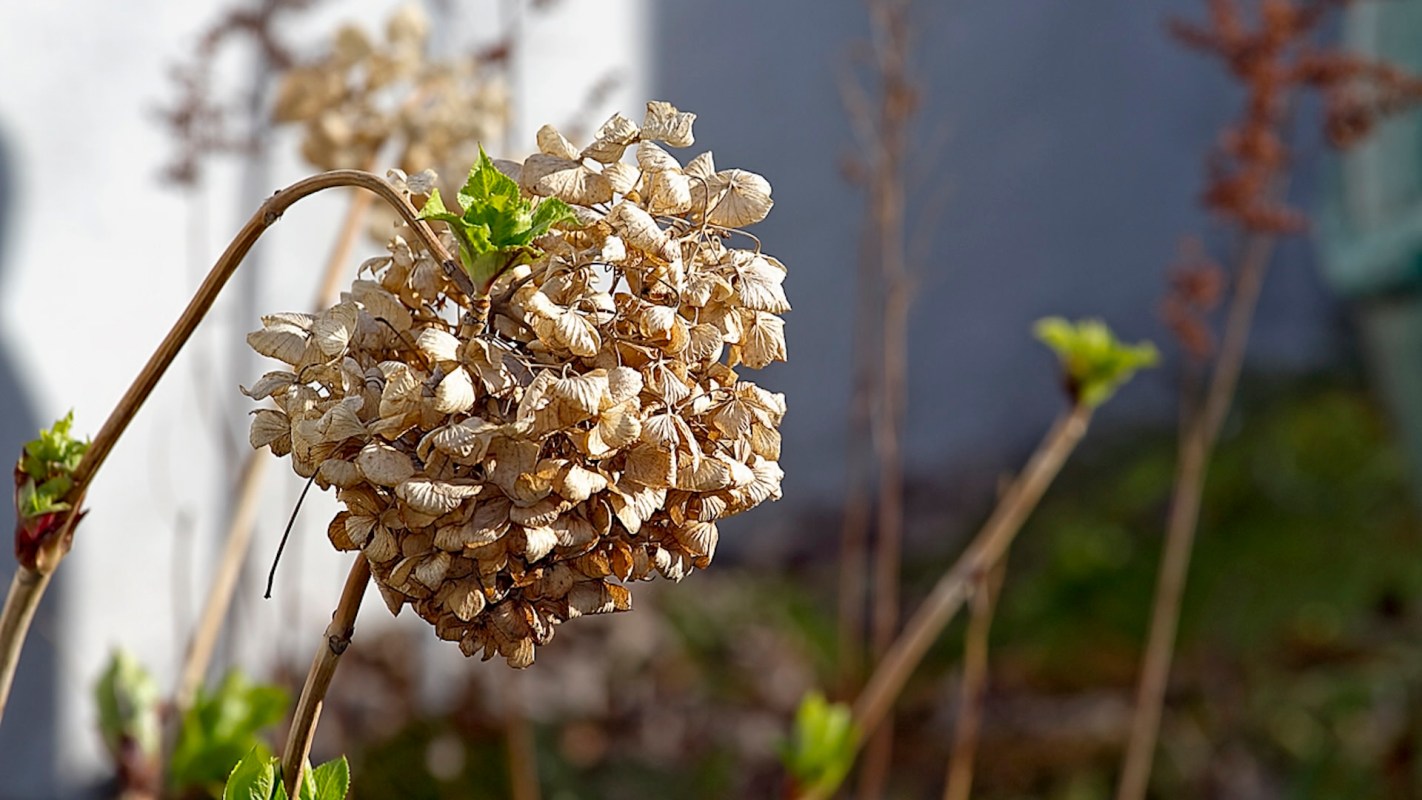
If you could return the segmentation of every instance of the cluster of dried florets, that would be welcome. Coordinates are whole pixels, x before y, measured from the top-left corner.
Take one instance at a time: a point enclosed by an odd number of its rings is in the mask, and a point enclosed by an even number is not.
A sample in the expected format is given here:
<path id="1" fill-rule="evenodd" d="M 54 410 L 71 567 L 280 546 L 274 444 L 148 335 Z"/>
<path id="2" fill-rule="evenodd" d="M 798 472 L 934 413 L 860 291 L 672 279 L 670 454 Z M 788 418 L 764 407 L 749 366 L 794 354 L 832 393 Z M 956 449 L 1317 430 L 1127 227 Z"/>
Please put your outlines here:
<path id="1" fill-rule="evenodd" d="M 290 457 L 296 473 L 335 488 L 344 508 L 328 528 L 337 549 L 363 551 L 392 612 L 409 603 L 444 639 L 458 641 L 465 654 L 503 655 L 513 667 L 527 666 L 558 624 L 575 616 L 629 609 L 628 582 L 660 575 L 676 580 L 711 561 L 718 541 L 717 521 L 780 495 L 779 450 L 784 401 L 737 374 L 786 358 L 781 314 L 790 308 L 782 288 L 785 267 L 759 250 L 729 247 L 734 229 L 760 221 L 771 209 L 770 184 L 753 172 L 716 170 L 709 152 L 683 166 L 660 145 L 690 146 L 694 115 L 652 102 L 641 127 L 616 114 L 581 151 L 549 126 L 538 132 L 539 153 L 520 164 L 500 164 L 528 195 L 569 203 L 576 218 L 536 239 L 532 260 L 504 272 L 491 284 L 492 312 L 487 325 L 463 309 L 460 290 L 414 235 L 398 235 L 335 306 L 317 315 L 277 314 L 248 339 L 257 351 L 290 366 L 264 376 L 247 394 L 277 405 L 255 412 L 250 443 Z M 490 183 L 488 174 L 473 175 L 460 202 L 478 205 L 476 186 Z M 631 149 L 636 165 L 621 161 Z"/>
<path id="2" fill-rule="evenodd" d="M 475 142 L 496 140 L 505 127 L 509 113 L 509 101 L 500 66 L 504 51 L 497 48 L 483 55 L 435 63 L 426 61 L 429 22 L 419 7 L 409 4 L 388 18 L 383 42 L 374 40 L 360 28 L 351 24 L 339 29 L 327 54 L 316 62 L 291 69 L 283 76 L 273 114 L 275 121 L 303 125 L 302 156 L 321 169 L 370 168 L 389 142 L 399 149 L 394 161 L 410 172 L 472 162 L 477 152 Z"/>
<path id="3" fill-rule="evenodd" d="M 1210 17 L 1207 25 L 1175 21 L 1174 34 L 1188 45 L 1218 55 L 1248 92 L 1242 118 L 1226 130 L 1210 164 L 1211 180 L 1204 197 L 1207 206 L 1234 220 L 1247 230 L 1277 233 L 1297 232 L 1306 225 L 1305 215 L 1278 199 L 1289 156 L 1283 133 L 1289 109 L 1300 89 L 1314 89 L 1325 97 L 1324 129 L 1336 146 L 1345 147 L 1357 142 L 1385 117 L 1422 102 L 1422 81 L 1391 65 L 1320 47 L 1314 41 L 1329 11 L 1348 4 L 1348 0 L 1257 0 L 1255 15 L 1245 12 L 1245 0 L 1209 0 Z"/>

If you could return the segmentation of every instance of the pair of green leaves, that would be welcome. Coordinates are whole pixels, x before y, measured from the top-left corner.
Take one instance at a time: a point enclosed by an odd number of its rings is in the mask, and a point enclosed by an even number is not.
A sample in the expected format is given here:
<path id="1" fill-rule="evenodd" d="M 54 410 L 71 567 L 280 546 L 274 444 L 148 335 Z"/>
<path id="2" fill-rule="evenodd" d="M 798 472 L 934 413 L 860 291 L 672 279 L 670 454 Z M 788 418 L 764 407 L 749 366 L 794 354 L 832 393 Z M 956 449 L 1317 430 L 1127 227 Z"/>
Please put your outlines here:
<path id="1" fill-rule="evenodd" d="M 1100 319 L 1086 319 L 1073 323 L 1058 316 L 1037 321 L 1034 329 L 1038 339 L 1055 351 L 1062 365 L 1073 400 L 1093 409 L 1107 400 L 1140 369 L 1156 365 L 1159 357 L 1156 349 L 1149 341 L 1131 345 L 1121 342 Z"/>
<path id="2" fill-rule="evenodd" d="M 23 479 L 19 486 L 18 505 L 17 511 L 22 518 L 34 518 L 45 514 L 70 510 L 70 505 L 61 500 L 73 486 L 72 475 L 89 447 L 89 441 L 78 441 L 72 437 L 73 411 L 46 430 L 42 430 L 38 438 L 27 443 L 17 466 L 17 479 Z"/>
<path id="3" fill-rule="evenodd" d="M 222 796 L 222 800 L 289 800 L 282 780 L 280 760 L 253 750 L 238 762 L 229 775 Z M 344 800 L 349 790 L 349 765 L 343 756 L 313 768 L 303 770 L 302 781 L 298 791 L 298 800 Z"/>
<path id="4" fill-rule="evenodd" d="M 840 785 L 853 765 L 858 734 L 849 707 L 841 703 L 830 703 L 819 692 L 812 692 L 803 699 L 797 711 L 791 738 L 780 746 L 780 755 L 785 769 L 792 776 L 799 791 L 827 797 Z"/>
<path id="5" fill-rule="evenodd" d="M 444 221 L 459 241 L 461 263 L 481 291 L 485 291 L 502 272 L 542 254 L 531 242 L 549 231 L 554 225 L 575 219 L 572 208 L 557 198 L 545 198 L 535 205 L 523 195 L 517 183 L 498 170 L 481 147 L 478 163 L 472 168 L 464 186 L 457 195 L 457 206 L 452 209 L 446 206 L 437 189 L 430 196 L 419 213 L 420 219 Z"/>

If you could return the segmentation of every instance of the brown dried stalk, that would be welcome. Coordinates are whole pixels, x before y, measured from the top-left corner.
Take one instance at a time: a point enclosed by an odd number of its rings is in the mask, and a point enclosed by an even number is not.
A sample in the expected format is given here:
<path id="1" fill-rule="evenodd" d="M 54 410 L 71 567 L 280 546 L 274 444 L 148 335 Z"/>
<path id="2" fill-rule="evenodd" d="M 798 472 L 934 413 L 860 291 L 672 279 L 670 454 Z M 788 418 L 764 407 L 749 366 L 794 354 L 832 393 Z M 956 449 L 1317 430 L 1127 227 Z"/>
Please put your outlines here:
<path id="1" fill-rule="evenodd" d="M 355 620 L 371 576 L 370 563 L 363 554 L 357 556 L 348 575 L 331 622 L 325 630 L 322 644 L 318 647 L 295 710 L 282 758 L 282 774 L 288 797 L 298 797 L 296 788 L 300 783 L 326 694 L 341 656 L 349 645 L 353 635 Z"/>
<path id="2" fill-rule="evenodd" d="M 909 51 L 909 0 L 867 0 L 872 30 L 869 62 L 877 92 L 872 102 L 858 83 L 846 82 L 844 99 L 861 148 L 867 153 L 864 168 L 870 211 L 865 234 L 865 254 L 873 254 L 861 261 L 860 290 L 878 294 L 878 309 L 866 306 L 861 313 L 865 330 L 877 310 L 879 358 L 866 360 L 852 413 L 867 415 L 878 474 L 870 645 L 875 658 L 882 657 L 897 633 L 900 613 L 900 573 L 904 514 L 903 507 L 902 423 L 907 385 L 907 323 L 910 289 L 905 242 L 906 191 L 904 170 L 909 124 L 918 103 L 906 64 Z M 853 665 L 844 666 L 848 675 L 857 670 L 857 636 L 860 577 L 864 559 L 862 542 L 868 521 L 867 498 L 855 489 L 847 506 L 842 536 L 846 559 L 840 580 L 851 594 L 842 600 L 841 621 L 842 654 L 855 656 Z M 860 775 L 860 796 L 871 799 L 882 794 L 892 754 L 892 726 L 887 726 L 874 738 Z M 868 365 L 877 362 L 877 375 Z M 873 349 L 866 344 L 862 357 Z"/>
<path id="3" fill-rule="evenodd" d="M 953 566 L 939 580 L 880 661 L 851 709 L 857 733 L 854 744 L 857 751 L 885 720 L 908 679 L 935 640 L 960 609 L 977 581 L 1001 560 L 1024 523 L 1088 429 L 1092 411 L 1079 404 L 1059 417 L 1032 455 L 1022 473 L 1014 480 L 985 524 Z M 825 796 L 808 790 L 799 796 L 804 800 L 816 800 Z"/>
<path id="4" fill-rule="evenodd" d="M 73 510 L 55 540 L 45 545 L 38 567 L 18 566 L 4 609 L 0 611 L 0 720 L 31 619 L 48 582 L 47 578 L 68 550 L 74 525 L 81 515 L 79 509 L 92 480 L 144 402 L 215 301 L 219 293 L 265 230 L 276 222 L 288 208 L 305 197 L 330 188 L 352 186 L 372 192 L 395 208 L 425 245 L 438 258 L 457 285 L 479 307 L 487 309 L 487 299 L 478 296 L 468 276 L 447 251 L 402 194 L 381 177 L 359 170 L 335 170 L 300 180 L 265 200 L 221 255 L 180 316 L 106 420 L 73 475 L 73 487 L 64 499 Z"/>
<path id="5" fill-rule="evenodd" d="M 1209 460 L 1230 407 L 1240 373 L 1255 310 L 1276 237 L 1266 233 L 1258 233 L 1247 239 L 1229 311 L 1222 345 L 1210 377 L 1204 405 L 1186 421 L 1182 439 L 1147 647 L 1143 660 L 1134 714 L 1117 793 L 1118 800 L 1139 800 L 1145 796 L 1156 745 L 1182 601 Z"/>
<path id="6" fill-rule="evenodd" d="M 960 692 L 959 712 L 954 734 L 954 741 L 945 783 L 944 800 L 969 800 L 970 796 L 988 673 L 989 636 L 998 598 L 1006 570 L 1008 556 L 1006 552 L 992 569 L 979 577 L 970 601 L 970 613 L 965 639 L 963 673 Z"/>

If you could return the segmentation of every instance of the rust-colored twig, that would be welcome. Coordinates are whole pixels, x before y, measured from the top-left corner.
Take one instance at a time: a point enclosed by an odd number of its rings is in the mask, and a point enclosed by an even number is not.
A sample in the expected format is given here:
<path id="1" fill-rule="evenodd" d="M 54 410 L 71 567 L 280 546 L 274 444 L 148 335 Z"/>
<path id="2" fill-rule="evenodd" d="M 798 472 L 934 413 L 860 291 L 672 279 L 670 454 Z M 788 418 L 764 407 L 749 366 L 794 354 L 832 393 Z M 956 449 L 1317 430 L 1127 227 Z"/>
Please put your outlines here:
<path id="1" fill-rule="evenodd" d="M 331 622 L 325 630 L 322 642 L 317 650 L 294 712 L 282 758 L 282 774 L 288 797 L 298 797 L 296 788 L 300 783 L 325 697 L 341 656 L 351 642 L 356 618 L 371 576 L 370 565 L 365 555 L 357 555 L 349 573 Z"/>
<path id="2" fill-rule="evenodd" d="M 960 693 L 959 711 L 945 784 L 944 800 L 969 800 L 971 790 L 988 675 L 989 636 L 998 598 L 1006 570 L 1008 554 L 1004 553 L 1001 559 L 987 572 L 979 576 L 970 601 L 970 614 L 965 635 L 964 659 Z"/>
<path id="3" fill-rule="evenodd" d="M 1386 62 L 1373 61 L 1315 43 L 1328 13 L 1348 4 L 1348 0 L 1261 0 L 1255 5 L 1239 0 L 1211 0 L 1205 23 L 1173 21 L 1173 32 L 1184 44 L 1217 57 L 1244 90 L 1245 100 L 1238 120 L 1226 127 L 1210 156 L 1204 203 L 1247 237 L 1221 347 L 1202 398 L 1185 397 L 1180 451 L 1149 636 L 1143 661 L 1134 718 L 1123 761 L 1116 800 L 1141 800 L 1146 793 L 1161 720 L 1182 599 L 1209 460 L 1233 398 L 1255 308 L 1275 236 L 1304 229 L 1305 215 L 1287 205 L 1282 187 L 1288 180 L 1290 162 L 1285 133 L 1288 114 L 1300 93 L 1309 89 L 1323 96 L 1322 127 L 1334 145 L 1346 148 L 1367 135 L 1383 118 L 1422 102 L 1422 80 Z M 1185 334 L 1183 344 L 1198 355 L 1209 340 L 1191 319 L 1194 303 L 1176 304 L 1167 308 L 1172 327 Z"/>

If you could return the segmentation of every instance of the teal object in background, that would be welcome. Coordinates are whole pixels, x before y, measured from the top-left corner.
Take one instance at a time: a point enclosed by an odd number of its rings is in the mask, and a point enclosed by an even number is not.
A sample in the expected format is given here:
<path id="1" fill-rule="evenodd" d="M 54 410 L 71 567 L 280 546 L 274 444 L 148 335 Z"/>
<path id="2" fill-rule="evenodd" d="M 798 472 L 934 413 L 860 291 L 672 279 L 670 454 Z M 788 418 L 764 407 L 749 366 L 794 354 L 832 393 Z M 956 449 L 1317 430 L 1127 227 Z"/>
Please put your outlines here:
<path id="1" fill-rule="evenodd" d="M 1324 275 L 1333 288 L 1350 301 L 1373 379 L 1398 426 L 1413 467 L 1413 497 L 1422 505 L 1422 114 L 1410 113 L 1384 123 L 1366 142 L 1340 157 L 1333 188 L 1319 217 Z M 1348 50 L 1362 56 L 1389 61 L 1415 72 L 1422 71 L 1422 2 L 1360 3 L 1348 8 L 1343 35 Z"/>

